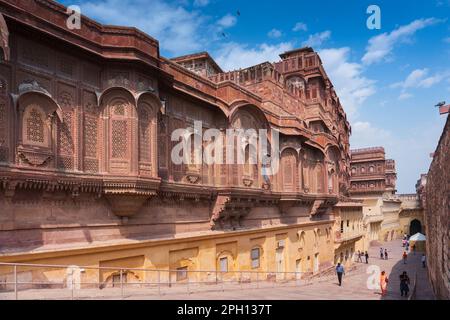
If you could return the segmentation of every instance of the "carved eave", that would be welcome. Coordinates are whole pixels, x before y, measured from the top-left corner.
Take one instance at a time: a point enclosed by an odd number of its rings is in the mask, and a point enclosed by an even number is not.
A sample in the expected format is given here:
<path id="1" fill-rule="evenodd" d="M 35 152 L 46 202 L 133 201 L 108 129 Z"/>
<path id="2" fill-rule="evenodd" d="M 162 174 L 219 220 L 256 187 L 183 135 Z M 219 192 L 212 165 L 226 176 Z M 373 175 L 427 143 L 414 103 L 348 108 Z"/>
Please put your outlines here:
<path id="1" fill-rule="evenodd" d="M 323 214 L 337 203 L 338 203 L 338 196 L 325 196 L 311 195 L 307 195 L 300 193 L 285 194 L 283 193 L 280 197 L 278 204 L 279 209 L 281 214 L 286 214 L 290 208 L 294 207 L 305 206 L 310 206 L 310 215 L 313 216 Z"/>
<path id="2" fill-rule="evenodd" d="M 157 194 L 160 182 L 160 179 L 137 179 L 133 180 L 127 179 L 121 179 L 112 179 L 104 180 L 103 187 L 103 193 L 110 205 L 112 212 L 116 215 L 122 218 L 127 218 L 133 216 L 141 209 L 145 202 Z"/>
<path id="3" fill-rule="evenodd" d="M 17 190 L 29 190 L 42 191 L 43 198 L 49 200 L 55 192 L 67 192 L 73 200 L 81 194 L 79 193 L 94 193 L 100 196 L 103 186 L 102 180 L 85 180 L 55 177 L 49 178 L 34 176 L 24 176 L 20 178 L 12 176 L 3 176 L 0 180 L 0 187 L 4 190 L 6 199 L 12 199 L 15 195 Z"/>

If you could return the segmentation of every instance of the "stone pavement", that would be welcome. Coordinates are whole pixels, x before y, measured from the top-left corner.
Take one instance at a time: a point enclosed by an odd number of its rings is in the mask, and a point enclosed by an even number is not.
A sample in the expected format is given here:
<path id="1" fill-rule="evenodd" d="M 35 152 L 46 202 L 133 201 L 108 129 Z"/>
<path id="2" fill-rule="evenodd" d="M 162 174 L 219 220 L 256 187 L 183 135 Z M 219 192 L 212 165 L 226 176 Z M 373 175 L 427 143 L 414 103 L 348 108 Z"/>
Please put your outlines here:
<path id="1" fill-rule="evenodd" d="M 399 283 L 399 274 L 406 270 L 411 278 L 411 290 L 414 280 L 414 275 L 417 270 L 417 299 L 433 299 L 433 293 L 428 280 L 426 269 L 421 267 L 421 253 L 409 253 L 407 265 L 403 264 L 402 257 L 403 250 L 401 241 L 397 240 L 380 245 L 388 250 L 389 260 L 379 259 L 379 247 L 372 247 L 369 251 L 369 264 L 361 263 L 356 263 L 356 268 L 343 277 L 343 287 L 338 286 L 337 277 L 333 274 L 325 276 L 308 283 L 304 281 L 297 282 L 293 281 L 284 283 L 270 283 L 266 282 L 245 284 L 228 284 L 222 289 L 221 285 L 179 286 L 170 288 L 166 287 L 159 292 L 154 288 L 124 288 L 123 299 L 141 299 L 208 300 L 263 300 L 267 299 L 276 300 L 327 300 L 334 299 L 357 300 L 377 300 L 382 299 L 379 288 L 379 274 L 375 274 L 370 270 L 386 271 L 389 277 L 388 294 L 382 298 L 387 300 L 408 299 L 400 296 Z M 34 289 L 19 291 L 19 299 L 71 299 L 71 291 L 66 289 Z M 111 288 L 103 290 L 91 289 L 84 289 L 74 293 L 74 299 L 121 299 L 122 291 L 118 288 Z M 0 293 L 0 299 L 14 299 L 13 292 Z M 367 283 L 371 276 L 374 280 L 375 289 L 368 289 Z"/>
<path id="2" fill-rule="evenodd" d="M 259 289 L 218 292 L 198 293 L 157 297 L 159 299 L 237 299 L 262 300 L 266 299 L 281 300 L 334 300 L 338 299 L 349 300 L 379 300 L 381 299 L 392 300 L 408 299 L 400 296 L 399 276 L 403 271 L 407 271 L 411 279 L 411 290 L 413 285 L 415 271 L 418 274 L 417 299 L 433 299 L 434 297 L 428 278 L 426 269 L 421 266 L 421 253 L 417 252 L 416 255 L 409 253 L 407 264 L 403 264 L 402 257 L 404 249 L 401 244 L 400 239 L 382 244 L 383 249 L 388 249 L 388 260 L 380 259 L 379 254 L 379 247 L 371 247 L 369 250 L 369 264 L 361 263 L 357 263 L 357 269 L 343 278 L 343 286 L 339 287 L 337 279 L 333 277 L 327 281 L 296 287 L 276 287 L 276 289 Z M 367 272 L 369 266 L 378 266 L 381 271 L 386 271 L 390 280 L 389 282 L 387 295 L 382 298 L 378 287 L 379 279 L 379 275 L 374 276 L 377 289 L 368 289 L 367 284 L 368 278 L 372 275 Z M 144 297 L 133 297 L 131 296 L 127 299 L 142 298 Z"/>

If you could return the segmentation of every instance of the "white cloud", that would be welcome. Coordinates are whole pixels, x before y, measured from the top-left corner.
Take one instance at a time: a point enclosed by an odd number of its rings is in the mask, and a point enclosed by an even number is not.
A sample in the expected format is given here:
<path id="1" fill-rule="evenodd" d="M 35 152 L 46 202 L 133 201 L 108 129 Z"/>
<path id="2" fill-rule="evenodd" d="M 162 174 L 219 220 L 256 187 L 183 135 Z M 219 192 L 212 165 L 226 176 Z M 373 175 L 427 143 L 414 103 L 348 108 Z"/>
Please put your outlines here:
<path id="1" fill-rule="evenodd" d="M 295 32 L 300 31 L 307 31 L 307 25 L 305 23 L 301 22 L 297 22 L 293 28 L 292 30 Z"/>
<path id="2" fill-rule="evenodd" d="M 216 57 L 217 63 L 225 70 L 231 70 L 248 67 L 260 63 L 267 61 L 271 62 L 279 60 L 279 54 L 293 49 L 293 44 L 289 42 L 285 42 L 273 45 L 271 45 L 264 43 L 255 47 L 249 47 L 248 45 L 230 42 L 221 46 L 217 52 Z"/>
<path id="3" fill-rule="evenodd" d="M 182 54 L 201 49 L 206 40 L 200 31 L 205 22 L 205 18 L 195 11 L 191 12 L 187 10 L 180 5 L 172 4 L 159 0 L 102 0 L 96 1 L 91 0 L 79 4 L 83 13 L 92 18 L 108 24 L 128 26 L 133 26 L 145 32 L 159 40 L 162 48 L 174 54 Z"/>
<path id="4" fill-rule="evenodd" d="M 331 31 L 327 30 L 320 33 L 316 33 L 311 35 L 309 35 L 308 39 L 302 43 L 303 46 L 316 47 L 320 47 L 325 41 L 329 39 L 331 35 Z"/>
<path id="5" fill-rule="evenodd" d="M 439 83 L 446 78 L 449 77 L 450 73 L 449 72 L 441 73 L 437 73 L 433 75 L 429 75 L 429 69 L 426 68 L 422 69 L 415 69 L 408 75 L 404 81 L 394 83 L 389 87 L 394 88 L 402 88 L 401 93 L 398 100 L 404 100 L 413 96 L 407 92 L 408 89 L 413 88 L 429 88 L 434 85 Z"/>
<path id="6" fill-rule="evenodd" d="M 370 122 L 364 121 L 358 121 L 351 124 L 352 129 L 351 142 L 351 149 L 378 146 L 384 146 L 386 140 L 390 139 L 391 133 L 384 129 L 373 126 Z"/>
<path id="7" fill-rule="evenodd" d="M 209 4 L 209 0 L 194 0 L 194 6 L 198 7 L 202 7 L 207 5 Z"/>
<path id="8" fill-rule="evenodd" d="M 390 32 L 386 32 L 371 38 L 370 37 L 368 45 L 366 48 L 366 52 L 362 59 L 363 63 L 368 65 L 382 61 L 391 58 L 394 47 L 400 43 L 410 42 L 412 37 L 417 31 L 438 23 L 444 21 L 434 18 L 429 18 L 427 19 L 419 19 L 414 21 L 407 25 L 402 26 Z"/>
<path id="9" fill-rule="evenodd" d="M 233 26 L 236 24 L 237 20 L 238 19 L 234 16 L 230 14 L 228 14 L 224 16 L 219 20 L 217 22 L 218 25 L 224 28 L 228 28 Z"/>
<path id="10" fill-rule="evenodd" d="M 320 50 L 319 54 L 323 62 L 324 67 L 334 86 L 345 110 L 350 119 L 356 117 L 358 107 L 369 97 L 374 94 L 376 90 L 374 85 L 375 81 L 367 78 L 363 76 L 362 64 L 349 61 L 350 48 L 346 47 L 341 48 L 333 48 Z"/>
<path id="11" fill-rule="evenodd" d="M 405 100 L 413 97 L 413 95 L 409 93 L 405 92 L 403 92 L 399 95 L 398 99 L 401 100 Z"/>
<path id="12" fill-rule="evenodd" d="M 273 28 L 275 29 L 273 29 L 268 32 L 268 36 L 271 38 L 278 38 L 282 36 L 282 32 L 280 30 Z"/>

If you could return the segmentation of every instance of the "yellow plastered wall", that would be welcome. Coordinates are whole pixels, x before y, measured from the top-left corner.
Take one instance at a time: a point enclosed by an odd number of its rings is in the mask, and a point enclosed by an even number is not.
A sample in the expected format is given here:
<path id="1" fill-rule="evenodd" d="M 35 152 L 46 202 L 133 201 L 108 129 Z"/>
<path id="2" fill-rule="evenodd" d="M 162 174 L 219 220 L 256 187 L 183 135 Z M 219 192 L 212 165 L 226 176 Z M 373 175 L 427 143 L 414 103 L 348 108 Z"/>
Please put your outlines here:
<path id="1" fill-rule="evenodd" d="M 334 250 L 331 232 L 325 229 L 331 229 L 332 221 L 293 226 L 285 226 L 277 227 L 266 230 L 259 230 L 223 233 L 216 233 L 206 236 L 201 236 L 181 239 L 163 240 L 97 248 L 93 247 L 75 250 L 57 251 L 1 257 L 0 261 L 45 264 L 69 265 L 76 269 L 75 278 L 80 272 L 81 282 L 97 282 L 101 283 L 108 280 L 113 275 L 114 271 L 101 271 L 88 268 L 97 266 L 124 268 L 141 268 L 165 270 L 165 272 L 146 272 L 136 271 L 130 272 L 130 281 L 144 282 L 163 281 L 177 281 L 177 272 L 173 272 L 169 275 L 169 269 L 187 268 L 189 272 L 189 279 L 215 279 L 219 270 L 219 260 L 221 256 L 229 256 L 228 269 L 230 273 L 237 271 L 261 271 L 260 277 L 267 277 L 271 273 L 278 270 L 294 273 L 286 276 L 295 276 L 294 272 L 298 271 L 297 260 L 301 260 L 301 272 L 312 272 L 314 257 L 317 253 L 321 270 L 333 265 Z M 32 270 L 28 267 L 21 267 L 21 274 L 25 277 L 32 279 L 57 279 L 62 282 L 67 281 L 72 269 L 64 268 L 51 269 L 47 268 Z M 261 251 L 259 268 L 252 268 L 251 248 L 259 247 Z M 0 267 L 0 282 L 2 278 L 11 277 L 11 268 Z M 239 274 L 242 279 L 255 277 L 254 273 Z M 197 274 L 196 270 L 211 271 Z M 278 266 L 281 256 L 282 258 L 282 267 Z M 79 271 L 77 266 L 83 266 Z"/>

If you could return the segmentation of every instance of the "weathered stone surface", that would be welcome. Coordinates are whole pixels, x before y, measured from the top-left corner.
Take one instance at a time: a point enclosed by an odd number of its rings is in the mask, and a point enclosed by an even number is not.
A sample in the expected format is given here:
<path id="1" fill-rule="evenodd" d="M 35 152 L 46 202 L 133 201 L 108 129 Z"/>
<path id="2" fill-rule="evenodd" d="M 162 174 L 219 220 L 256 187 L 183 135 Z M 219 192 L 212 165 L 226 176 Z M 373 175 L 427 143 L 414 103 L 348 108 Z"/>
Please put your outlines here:
<path id="1" fill-rule="evenodd" d="M 429 274 L 436 296 L 441 299 L 450 299 L 450 262 L 449 258 L 450 232 L 450 117 L 447 116 L 447 120 L 437 148 L 434 154 L 433 160 L 426 178 L 426 184 L 422 198 L 424 202 L 425 214 L 425 221 L 427 240 L 426 244 Z"/>

